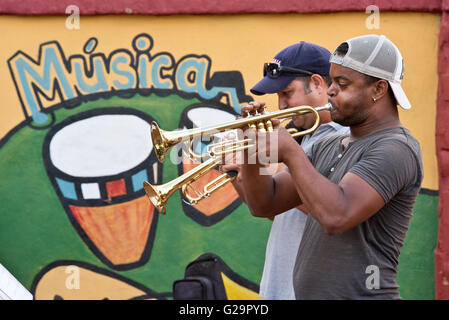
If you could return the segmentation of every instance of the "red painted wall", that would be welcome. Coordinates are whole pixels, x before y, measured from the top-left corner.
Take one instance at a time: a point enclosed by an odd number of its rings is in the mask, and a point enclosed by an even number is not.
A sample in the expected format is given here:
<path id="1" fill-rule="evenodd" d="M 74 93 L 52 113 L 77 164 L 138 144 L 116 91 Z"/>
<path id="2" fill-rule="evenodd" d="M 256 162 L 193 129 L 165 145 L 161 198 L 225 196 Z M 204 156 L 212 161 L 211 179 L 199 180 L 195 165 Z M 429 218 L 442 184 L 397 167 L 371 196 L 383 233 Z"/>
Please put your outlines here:
<path id="1" fill-rule="evenodd" d="M 435 251 L 435 295 L 436 299 L 449 299 L 449 11 L 449 0 L 443 0 L 439 44 L 438 77 L 439 75 L 437 106 L 436 133 L 436 145 L 439 174 L 439 188 L 440 196 L 438 213 L 439 217 L 439 227 L 437 247 Z"/>
<path id="2" fill-rule="evenodd" d="M 249 13 L 285 13 L 289 12 L 306 13 L 334 12 L 339 11 L 365 11 L 366 7 L 374 4 L 384 11 L 411 11 L 440 12 L 442 7 L 442 0 L 337 0 L 333 1 L 289 0 L 159 0 L 145 1 L 127 0 L 103 1 L 81 0 L 63 0 L 59 1 L 43 0 L 27 0 L 23 1 L 11 0 L 1 0 L 0 5 L 0 13 L 15 14 L 33 14 L 37 15 L 46 14 L 65 14 L 66 6 L 73 5 L 79 6 L 81 15 L 116 14 L 122 14 L 126 13 L 156 15 L 187 14 L 226 14 Z"/>

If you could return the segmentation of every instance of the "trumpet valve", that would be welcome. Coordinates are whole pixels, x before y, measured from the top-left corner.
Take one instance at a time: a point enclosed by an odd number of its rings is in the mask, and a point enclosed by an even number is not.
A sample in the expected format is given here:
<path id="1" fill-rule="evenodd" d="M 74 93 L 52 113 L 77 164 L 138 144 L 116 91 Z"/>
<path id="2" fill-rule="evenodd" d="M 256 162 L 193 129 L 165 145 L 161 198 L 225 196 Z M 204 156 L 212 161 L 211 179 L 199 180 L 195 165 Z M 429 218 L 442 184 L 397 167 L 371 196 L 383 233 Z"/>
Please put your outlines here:
<path id="1" fill-rule="evenodd" d="M 259 132 L 266 132 L 265 125 L 262 121 L 261 121 L 257 123 L 257 128 Z"/>
<path id="2" fill-rule="evenodd" d="M 267 120 L 265 124 L 268 132 L 273 132 L 273 125 L 271 120 Z"/>

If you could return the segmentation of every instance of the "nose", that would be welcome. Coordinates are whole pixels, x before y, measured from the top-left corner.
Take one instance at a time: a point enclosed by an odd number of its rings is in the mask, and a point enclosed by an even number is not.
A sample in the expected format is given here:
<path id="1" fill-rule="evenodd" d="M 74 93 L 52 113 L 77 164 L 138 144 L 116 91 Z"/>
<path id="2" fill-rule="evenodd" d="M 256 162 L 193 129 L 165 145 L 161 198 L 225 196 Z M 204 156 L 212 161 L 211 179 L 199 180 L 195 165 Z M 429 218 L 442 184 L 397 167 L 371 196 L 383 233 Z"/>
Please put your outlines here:
<path id="1" fill-rule="evenodd" d="M 330 97 L 334 97 L 336 94 L 336 88 L 333 82 L 332 83 L 329 87 L 327 91 L 328 96 Z"/>
<path id="2" fill-rule="evenodd" d="M 287 108 L 288 106 L 288 105 L 285 100 L 279 97 L 278 100 L 278 106 L 279 110 L 283 110 Z"/>

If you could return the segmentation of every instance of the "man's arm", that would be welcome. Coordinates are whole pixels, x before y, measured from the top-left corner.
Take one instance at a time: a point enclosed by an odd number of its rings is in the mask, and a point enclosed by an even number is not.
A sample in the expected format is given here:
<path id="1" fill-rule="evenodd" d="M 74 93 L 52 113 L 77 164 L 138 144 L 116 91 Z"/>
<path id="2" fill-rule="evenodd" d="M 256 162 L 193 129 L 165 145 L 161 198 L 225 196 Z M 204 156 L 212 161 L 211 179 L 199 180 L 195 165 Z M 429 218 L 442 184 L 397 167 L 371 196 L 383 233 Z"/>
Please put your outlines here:
<path id="1" fill-rule="evenodd" d="M 339 184 L 336 184 L 322 175 L 312 166 L 304 152 L 296 151 L 286 160 L 291 172 L 296 189 L 302 200 L 309 210 L 309 212 L 320 224 L 328 234 L 340 234 L 358 225 L 369 218 L 383 207 L 385 203 L 383 199 L 380 195 L 373 187 L 360 177 L 352 173 L 347 173 L 342 179 Z"/>
<path id="2" fill-rule="evenodd" d="M 285 171 L 281 171 L 273 176 L 269 175 L 261 175 L 260 170 L 262 167 L 256 164 L 243 164 L 241 173 L 243 189 L 245 190 L 246 202 L 252 214 L 258 217 L 272 217 L 276 215 L 298 206 L 302 203 L 300 198 L 296 190 L 290 174 Z"/>
<path id="3" fill-rule="evenodd" d="M 308 208 L 308 212 L 317 220 L 328 234 L 340 234 L 354 227 L 370 217 L 384 206 L 384 200 L 378 192 L 373 187 L 360 177 L 352 173 L 347 173 L 338 185 L 322 175 L 315 169 L 302 149 L 291 137 L 285 129 L 280 128 L 278 135 L 279 159 L 289 167 L 290 173 L 280 173 L 273 177 L 259 175 L 259 165 L 242 164 L 242 177 L 247 203 L 252 213 L 257 216 L 274 215 L 296 206 L 302 203 Z"/>
<path id="4" fill-rule="evenodd" d="M 235 189 L 243 202 L 247 203 L 245 192 L 242 179 L 241 169 L 241 165 L 233 164 L 229 164 L 227 165 L 223 165 L 221 171 L 225 172 L 233 170 L 238 171 L 238 175 L 232 182 Z M 285 170 L 286 166 L 283 164 L 277 164 L 269 169 L 275 174 L 279 173 Z M 272 220 L 274 219 L 274 215 L 269 215 L 263 211 L 261 214 L 254 216 L 268 218 Z M 307 211 L 304 205 L 297 207 L 303 211 Z M 251 211 L 252 215 L 255 212 Z"/>

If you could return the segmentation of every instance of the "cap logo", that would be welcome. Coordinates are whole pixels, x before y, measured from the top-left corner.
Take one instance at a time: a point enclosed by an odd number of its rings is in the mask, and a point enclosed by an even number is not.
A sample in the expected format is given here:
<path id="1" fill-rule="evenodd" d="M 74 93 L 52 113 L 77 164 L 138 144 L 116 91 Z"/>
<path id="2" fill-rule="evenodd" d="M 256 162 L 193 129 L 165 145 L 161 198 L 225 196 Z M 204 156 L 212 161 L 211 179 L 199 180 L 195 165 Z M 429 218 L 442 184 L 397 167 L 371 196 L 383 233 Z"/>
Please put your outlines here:
<path id="1" fill-rule="evenodd" d="M 278 65 L 281 65 L 281 60 L 280 60 L 273 58 L 272 61 L 272 63 L 274 63 Z"/>

